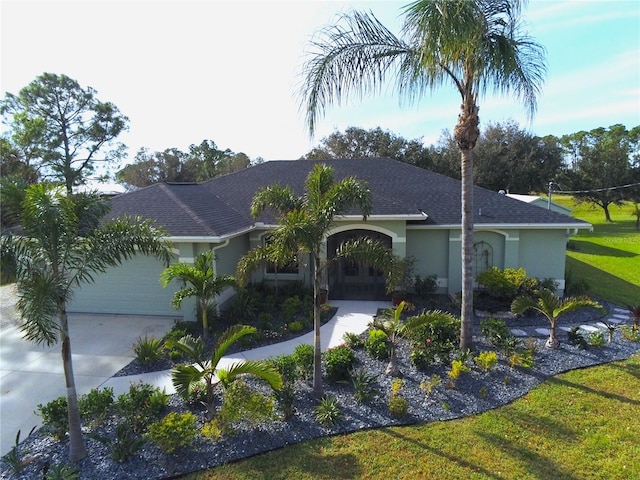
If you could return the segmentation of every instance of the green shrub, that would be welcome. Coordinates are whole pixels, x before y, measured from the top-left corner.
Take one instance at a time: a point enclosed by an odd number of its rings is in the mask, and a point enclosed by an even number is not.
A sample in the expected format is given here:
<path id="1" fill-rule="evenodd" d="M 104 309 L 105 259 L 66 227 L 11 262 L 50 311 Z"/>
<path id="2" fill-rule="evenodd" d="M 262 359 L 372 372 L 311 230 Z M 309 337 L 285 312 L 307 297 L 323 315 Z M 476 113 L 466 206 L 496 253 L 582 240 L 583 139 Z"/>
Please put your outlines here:
<path id="1" fill-rule="evenodd" d="M 251 289 L 240 289 L 229 302 L 225 311 L 225 316 L 233 321 L 233 323 L 251 323 L 256 313 L 259 299 L 255 291 Z"/>
<path id="2" fill-rule="evenodd" d="M 232 433 L 234 429 L 234 423 L 243 420 L 252 424 L 258 423 L 264 421 L 273 417 L 274 401 L 273 399 L 264 395 L 251 387 L 242 381 L 238 380 L 229 385 L 225 390 L 223 403 L 217 413 L 215 420 L 223 435 L 228 435 Z"/>
<path id="3" fill-rule="evenodd" d="M 436 291 L 438 287 L 437 280 L 437 276 L 438 275 L 434 274 L 423 278 L 419 275 L 415 276 L 414 286 L 415 292 L 418 297 L 423 300 Z"/>
<path id="4" fill-rule="evenodd" d="M 429 397 L 433 391 L 434 388 L 438 386 L 442 383 L 441 377 L 437 374 L 433 374 L 429 379 L 422 380 L 420 384 L 420 388 L 424 393 L 426 397 Z"/>
<path id="5" fill-rule="evenodd" d="M 124 417 L 126 422 L 130 425 L 134 432 L 139 432 L 144 430 L 162 411 L 167 403 L 166 395 L 158 388 L 152 385 L 141 382 L 130 384 L 129 392 L 119 395 L 115 406 L 117 411 Z"/>
<path id="6" fill-rule="evenodd" d="M 51 401 L 44 405 L 40 404 L 38 405 L 36 414 L 40 416 L 44 425 L 54 438 L 61 439 L 65 436 L 68 430 L 68 416 L 67 401 L 66 397 L 62 396 Z"/>
<path id="7" fill-rule="evenodd" d="M 376 388 L 378 375 L 370 375 L 363 369 L 357 369 L 350 372 L 351 381 L 354 388 L 354 397 L 357 403 L 365 403 L 369 401 L 378 393 Z"/>
<path id="8" fill-rule="evenodd" d="M 333 425 L 339 421 L 342 415 L 338 402 L 334 397 L 324 396 L 315 408 L 315 419 L 321 424 L 327 426 Z"/>
<path id="9" fill-rule="evenodd" d="M 533 368 L 534 364 L 534 357 L 533 353 L 529 350 L 518 350 L 509 355 L 509 363 L 512 369 L 518 366 L 524 368 Z"/>
<path id="10" fill-rule="evenodd" d="M 294 320 L 296 321 L 291 321 L 288 325 L 289 331 L 293 333 L 298 333 L 305 329 L 306 325 L 305 323 L 299 320 Z"/>
<path id="11" fill-rule="evenodd" d="M 365 351 L 373 358 L 380 360 L 388 358 L 389 354 L 389 348 L 387 336 L 382 330 L 376 329 L 370 330 L 367 338 L 364 343 Z"/>
<path id="12" fill-rule="evenodd" d="M 490 318 L 485 318 L 480 321 L 481 332 L 487 342 L 491 345 L 501 350 L 504 348 L 505 342 L 509 341 L 513 336 L 513 335 L 506 324 L 502 319 Z"/>
<path id="13" fill-rule="evenodd" d="M 453 380 L 458 379 L 460 375 L 464 372 L 468 372 L 470 369 L 460 360 L 452 360 L 451 364 L 451 368 L 447 375 Z"/>
<path id="14" fill-rule="evenodd" d="M 328 350 L 323 353 L 327 380 L 332 383 L 343 381 L 348 381 L 350 377 L 349 373 L 352 369 L 355 361 L 355 355 L 352 350 L 345 346 L 339 346 Z"/>
<path id="15" fill-rule="evenodd" d="M 629 325 L 624 325 L 620 327 L 620 331 L 623 339 L 629 341 L 636 342 L 640 341 L 640 331 L 636 329 Z"/>
<path id="16" fill-rule="evenodd" d="M 74 467 L 66 464 L 55 464 L 49 468 L 47 472 L 44 476 L 44 480 L 75 480 L 79 478 L 78 474 Z"/>
<path id="17" fill-rule="evenodd" d="M 488 371 L 492 369 L 496 366 L 498 361 L 496 352 L 490 351 L 483 351 L 478 354 L 474 359 L 474 361 L 478 367 L 485 371 Z"/>
<path id="18" fill-rule="evenodd" d="M 258 320 L 260 328 L 260 330 L 271 330 L 273 327 L 273 314 L 268 312 L 261 312 L 258 316 Z"/>
<path id="19" fill-rule="evenodd" d="M 89 421 L 91 420 L 96 423 L 102 422 L 107 416 L 114 402 L 113 389 L 108 386 L 101 391 L 98 389 L 92 389 L 90 392 L 79 397 L 78 402 L 79 411 L 84 420 Z"/>
<path id="20" fill-rule="evenodd" d="M 188 398 L 183 399 L 190 405 L 206 404 L 207 394 L 207 389 L 205 381 L 201 381 L 189 387 Z"/>
<path id="21" fill-rule="evenodd" d="M 159 361 L 163 354 L 162 340 L 154 337 L 147 337 L 146 335 L 143 337 L 139 337 L 133 345 L 133 350 L 139 362 L 145 365 L 150 365 Z"/>
<path id="22" fill-rule="evenodd" d="M 149 425 L 149 430 L 146 436 L 162 450 L 167 453 L 171 453 L 178 449 L 190 446 L 198 432 L 196 428 L 196 416 L 191 412 L 183 413 L 171 412 L 162 419 Z"/>
<path id="23" fill-rule="evenodd" d="M 593 332 L 589 334 L 588 343 L 590 346 L 595 347 L 601 347 L 605 345 L 605 338 L 603 332 L 597 331 L 599 332 Z"/>
<path id="24" fill-rule="evenodd" d="M 352 349 L 358 349 L 364 347 L 364 343 L 359 334 L 351 332 L 346 332 L 343 337 L 344 344 L 348 347 Z"/>
<path id="25" fill-rule="evenodd" d="M 125 423 L 118 423 L 116 429 L 116 435 L 114 439 L 107 437 L 99 436 L 95 434 L 89 434 L 89 436 L 103 443 L 109 447 L 111 451 L 111 455 L 114 460 L 120 463 L 125 462 L 132 455 L 142 447 L 145 441 L 142 437 L 136 435 L 133 431 L 130 426 Z"/>
<path id="26" fill-rule="evenodd" d="M 388 402 L 388 409 L 391 414 L 395 417 L 399 418 L 405 416 L 408 411 L 408 401 L 404 397 L 400 396 L 395 396 L 390 398 Z"/>
<path id="27" fill-rule="evenodd" d="M 302 304 L 301 300 L 296 296 L 291 296 L 282 303 L 281 310 L 283 321 L 287 323 L 291 322 L 295 317 L 297 313 L 301 310 Z"/>
<path id="28" fill-rule="evenodd" d="M 568 340 L 571 345 L 577 346 L 585 350 L 589 346 L 587 341 L 581 333 L 580 331 L 580 327 L 572 327 L 567 334 Z"/>
<path id="29" fill-rule="evenodd" d="M 526 272 L 523 268 L 515 269 L 509 268 L 502 270 L 496 267 L 481 272 L 476 279 L 478 284 L 484 286 L 488 294 L 492 297 L 503 300 L 511 300 L 520 295 L 525 295 L 533 292 L 538 287 L 538 280 L 527 277 Z"/>
<path id="30" fill-rule="evenodd" d="M 295 347 L 293 355 L 301 377 L 304 378 L 311 378 L 313 370 L 314 354 L 314 346 L 306 344 L 302 344 Z"/>
<path id="31" fill-rule="evenodd" d="M 448 360 L 449 356 L 459 343 L 460 319 L 449 313 L 438 310 L 433 310 L 421 314 L 417 317 L 426 317 L 425 323 L 419 327 L 411 330 L 407 335 L 411 348 L 411 352 L 410 357 L 412 362 L 419 370 L 425 370 L 438 359 L 442 361 Z"/>
<path id="32" fill-rule="evenodd" d="M 223 437 L 223 431 L 219 424 L 218 419 L 214 419 L 211 421 L 207 422 L 202 426 L 201 430 L 201 434 L 205 437 L 216 441 Z"/>
<path id="33" fill-rule="evenodd" d="M 295 358 L 293 354 L 289 355 L 282 355 L 275 357 L 269 359 L 269 363 L 280 373 L 285 381 L 291 381 L 295 380 L 298 376 L 298 366 Z"/>
<path id="34" fill-rule="evenodd" d="M 289 381 L 285 381 L 280 389 L 275 391 L 274 393 L 278 407 L 282 414 L 284 419 L 286 420 L 290 418 L 294 415 L 295 411 L 294 403 L 296 399 L 296 391 L 293 382 Z"/>

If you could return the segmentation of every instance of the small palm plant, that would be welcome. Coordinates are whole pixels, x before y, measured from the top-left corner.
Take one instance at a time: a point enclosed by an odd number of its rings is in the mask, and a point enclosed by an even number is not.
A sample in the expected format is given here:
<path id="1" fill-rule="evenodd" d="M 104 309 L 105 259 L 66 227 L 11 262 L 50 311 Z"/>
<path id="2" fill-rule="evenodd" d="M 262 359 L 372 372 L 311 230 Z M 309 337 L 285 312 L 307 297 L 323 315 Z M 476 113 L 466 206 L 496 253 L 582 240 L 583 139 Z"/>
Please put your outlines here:
<path id="1" fill-rule="evenodd" d="M 398 366 L 396 350 L 400 339 L 405 337 L 409 332 L 423 325 L 428 320 L 428 316 L 411 317 L 406 320 L 402 320 L 401 316 L 403 311 L 408 305 L 406 301 L 402 301 L 397 305 L 395 309 L 389 309 L 382 319 L 376 317 L 370 326 L 385 333 L 390 345 L 390 359 L 384 373 L 389 376 L 400 376 L 401 373 Z"/>
<path id="2" fill-rule="evenodd" d="M 282 386 L 282 377 L 272 365 L 263 361 L 251 361 L 237 362 L 224 369 L 219 369 L 218 364 L 226 352 L 236 341 L 245 336 L 257 332 L 255 327 L 240 325 L 234 325 L 223 333 L 214 346 L 211 358 L 206 358 L 204 341 L 200 338 L 195 338 L 190 335 L 185 336 L 178 340 L 170 342 L 169 348 L 175 348 L 180 350 L 195 363 L 190 365 L 179 365 L 174 368 L 171 375 L 173 384 L 178 394 L 187 399 L 192 389 L 204 382 L 206 391 L 206 410 L 205 421 L 211 421 L 215 415 L 215 403 L 214 388 L 219 382 L 225 389 L 243 374 L 253 375 L 264 380 L 275 390 L 279 390 Z"/>
<path id="3" fill-rule="evenodd" d="M 599 303 L 586 297 L 581 298 L 577 297 L 573 297 L 561 299 L 549 289 L 542 288 L 534 292 L 537 298 L 533 298 L 526 296 L 517 297 L 513 302 L 511 306 L 512 313 L 519 315 L 530 309 L 532 309 L 544 315 L 550 321 L 550 335 L 544 346 L 554 349 L 559 348 L 559 342 L 556 336 L 556 324 L 559 317 L 572 311 L 583 308 L 594 308 L 604 313 L 605 309 Z"/>
<path id="4" fill-rule="evenodd" d="M 224 288 L 237 286 L 235 280 L 232 276 L 224 275 L 216 275 L 213 265 L 214 257 L 213 252 L 209 250 L 198 255 L 193 265 L 183 262 L 179 262 L 172 264 L 161 273 L 161 282 L 165 288 L 174 280 L 182 282 L 182 288 L 174 294 L 172 301 L 174 308 L 179 309 L 184 299 L 190 297 L 196 297 L 202 317 L 203 337 L 207 341 L 209 332 L 208 311 L 214 304 L 216 296 L 220 294 Z"/>

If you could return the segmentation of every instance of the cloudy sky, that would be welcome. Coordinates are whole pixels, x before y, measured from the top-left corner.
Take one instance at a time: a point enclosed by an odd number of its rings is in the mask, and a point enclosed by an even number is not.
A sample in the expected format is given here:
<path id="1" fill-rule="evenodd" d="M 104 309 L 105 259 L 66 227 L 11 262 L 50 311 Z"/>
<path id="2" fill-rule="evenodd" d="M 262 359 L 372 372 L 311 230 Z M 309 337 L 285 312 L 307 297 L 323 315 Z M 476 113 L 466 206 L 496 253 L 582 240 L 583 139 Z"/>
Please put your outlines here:
<path id="1" fill-rule="evenodd" d="M 269 160 L 299 158 L 334 130 L 342 131 L 350 126 L 385 129 L 408 139 L 421 138 L 427 145 L 435 142 L 444 129 L 452 130 L 457 118 L 459 99 L 452 86 L 445 86 L 413 105 L 401 105 L 392 91 L 328 109 L 312 141 L 307 134 L 297 92 L 305 49 L 314 32 L 335 20 L 335 14 L 349 9 L 370 10 L 392 31 L 400 33 L 401 9 L 408 1 L 345 2 L 341 1 L 156 1 L 150 0 L 64 1 L 0 0 L 1 51 L 0 94 L 16 93 L 43 72 L 65 74 L 98 91 L 99 100 L 113 102 L 130 120 L 130 131 L 119 138 L 128 145 L 130 161 L 141 146 L 155 151 L 173 147 L 183 150 L 208 138 L 220 147 Z M 548 75 L 534 120 L 528 123 L 523 107 L 511 99 L 488 97 L 479 100 L 482 125 L 513 119 L 536 135 L 561 135 L 621 123 L 630 128 L 640 124 L 640 3 L 636 0 L 600 0 L 582 1 L 530 0 L 525 16 L 529 34 L 547 48 Z"/>

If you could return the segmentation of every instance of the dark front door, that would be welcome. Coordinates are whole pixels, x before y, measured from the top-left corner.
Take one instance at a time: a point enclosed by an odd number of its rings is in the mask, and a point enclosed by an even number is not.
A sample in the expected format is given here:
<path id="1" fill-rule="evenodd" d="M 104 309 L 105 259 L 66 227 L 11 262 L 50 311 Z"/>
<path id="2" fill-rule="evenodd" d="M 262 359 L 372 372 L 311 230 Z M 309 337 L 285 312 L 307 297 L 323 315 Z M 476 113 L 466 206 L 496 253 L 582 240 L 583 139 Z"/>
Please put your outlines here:
<path id="1" fill-rule="evenodd" d="M 385 278 L 383 273 L 364 262 L 357 262 L 341 259 L 331 263 L 329 270 L 329 298 L 347 300 L 386 300 Z M 391 249 L 392 243 L 391 237 L 380 233 L 366 230 L 353 230 L 336 234 L 328 238 L 327 245 L 328 260 L 335 258 L 335 253 L 339 246 L 346 241 L 364 237 L 379 241 Z"/>

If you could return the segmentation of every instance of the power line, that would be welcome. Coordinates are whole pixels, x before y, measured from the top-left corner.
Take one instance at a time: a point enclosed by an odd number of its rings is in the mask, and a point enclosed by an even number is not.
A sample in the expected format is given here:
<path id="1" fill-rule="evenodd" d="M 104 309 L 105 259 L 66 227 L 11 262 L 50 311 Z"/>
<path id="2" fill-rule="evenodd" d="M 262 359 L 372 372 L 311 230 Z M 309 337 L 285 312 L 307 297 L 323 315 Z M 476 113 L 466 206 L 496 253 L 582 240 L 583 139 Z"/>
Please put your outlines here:
<path id="1" fill-rule="evenodd" d="M 594 193 L 598 192 L 609 191 L 637 186 L 640 186 L 640 182 L 623 185 L 611 187 L 597 189 L 583 190 L 556 190 L 552 189 L 552 182 L 550 182 L 550 191 L 553 191 L 555 193 L 567 194 L 586 193 Z"/>

